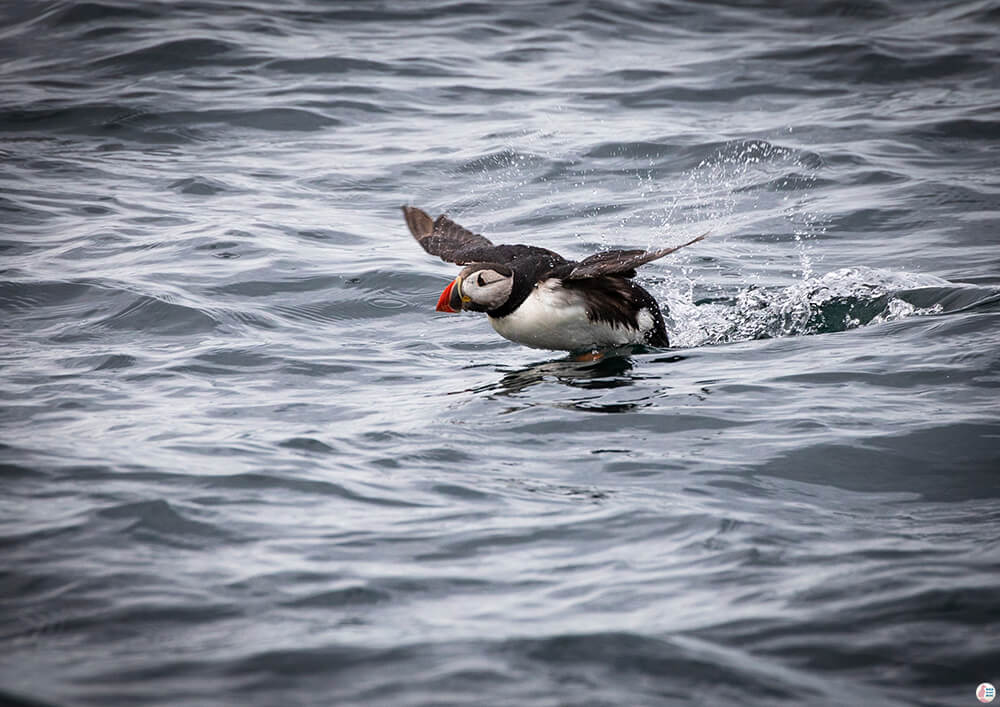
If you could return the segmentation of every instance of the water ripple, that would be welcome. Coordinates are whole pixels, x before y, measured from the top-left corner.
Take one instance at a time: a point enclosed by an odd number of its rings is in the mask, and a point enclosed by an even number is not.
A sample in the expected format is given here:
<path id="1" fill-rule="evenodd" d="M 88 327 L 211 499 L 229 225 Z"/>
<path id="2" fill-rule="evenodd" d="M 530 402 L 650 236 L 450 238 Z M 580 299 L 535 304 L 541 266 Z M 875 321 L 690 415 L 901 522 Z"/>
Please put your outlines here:
<path id="1" fill-rule="evenodd" d="M 435 0 L 422 4 L 215 2 L 54 1 L 0 4 L 0 471 L 6 484 L 0 498 L 0 700 L 22 705 L 381 704 L 651 705 L 726 702 L 754 705 L 929 705 L 967 702 L 995 665 L 995 600 L 1000 363 L 996 153 L 998 91 L 994 4 L 835 0 L 806 4 L 565 2 L 540 5 Z M 592 361 L 519 347 L 500 338 L 481 315 L 435 313 L 436 298 L 458 269 L 421 251 L 398 215 L 403 202 L 446 214 L 497 242 L 535 243 L 575 258 L 613 247 L 656 248 L 710 231 L 699 245 L 643 267 L 636 279 L 661 302 L 675 349 L 624 348 Z"/>

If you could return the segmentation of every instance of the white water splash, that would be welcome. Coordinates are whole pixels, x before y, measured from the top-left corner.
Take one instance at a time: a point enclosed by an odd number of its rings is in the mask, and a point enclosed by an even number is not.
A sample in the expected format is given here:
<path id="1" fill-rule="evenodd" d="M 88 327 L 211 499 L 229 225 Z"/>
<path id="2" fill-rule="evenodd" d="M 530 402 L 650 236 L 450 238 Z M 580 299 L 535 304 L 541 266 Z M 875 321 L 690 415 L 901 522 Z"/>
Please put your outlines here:
<path id="1" fill-rule="evenodd" d="M 698 255 L 690 249 L 678 254 L 675 268 L 654 291 L 669 313 L 667 317 L 672 345 L 682 347 L 838 331 L 941 311 L 940 305 L 922 309 L 896 296 L 901 291 L 922 287 L 951 285 L 940 278 L 861 266 L 841 269 L 817 277 L 812 238 L 826 233 L 828 217 L 814 207 L 810 191 L 824 162 L 820 156 L 759 140 L 727 142 L 712 156 L 665 185 L 640 179 L 645 195 L 670 193 L 669 205 L 659 208 L 659 233 L 647 247 L 665 246 L 663 232 L 670 232 L 669 242 L 708 229 L 723 239 L 728 232 L 793 238 L 799 270 L 788 275 L 799 282 L 785 287 L 761 287 L 757 265 L 768 258 L 761 240 L 737 243 L 725 267 L 743 285 L 737 290 L 704 281 L 704 263 L 696 268 L 686 264 Z M 621 223 L 649 218 L 654 208 L 644 213 L 631 213 Z"/>
<path id="2" fill-rule="evenodd" d="M 693 289 L 668 292 L 664 298 L 669 310 L 671 343 L 675 346 L 682 347 L 838 331 L 920 315 L 933 314 L 941 311 L 941 305 L 920 309 L 896 295 L 903 291 L 922 287 L 945 286 L 951 284 L 938 277 L 863 267 L 841 269 L 782 288 L 764 289 L 751 286 L 739 291 L 729 302 L 697 303 L 692 296 Z"/>

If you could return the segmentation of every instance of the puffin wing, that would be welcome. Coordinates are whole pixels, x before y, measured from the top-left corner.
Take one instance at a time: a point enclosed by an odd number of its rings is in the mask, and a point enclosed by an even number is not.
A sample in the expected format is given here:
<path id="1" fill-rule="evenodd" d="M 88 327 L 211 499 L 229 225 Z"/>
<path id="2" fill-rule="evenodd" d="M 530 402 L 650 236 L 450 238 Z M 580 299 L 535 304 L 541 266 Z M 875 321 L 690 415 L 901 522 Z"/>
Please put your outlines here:
<path id="1" fill-rule="evenodd" d="M 402 210 L 410 232 L 427 253 L 440 257 L 444 261 L 461 265 L 489 260 L 491 253 L 497 248 L 490 240 L 481 235 L 471 232 L 442 214 L 436 220 L 432 220 L 428 214 L 419 208 L 403 205 Z"/>
<path id="2" fill-rule="evenodd" d="M 652 261 L 658 259 L 701 240 L 706 237 L 708 232 L 680 245 L 651 251 L 639 250 L 612 250 L 594 254 L 577 263 L 573 269 L 564 279 L 578 279 L 591 278 L 599 276 L 619 276 L 629 278 L 635 276 L 635 268 Z"/>

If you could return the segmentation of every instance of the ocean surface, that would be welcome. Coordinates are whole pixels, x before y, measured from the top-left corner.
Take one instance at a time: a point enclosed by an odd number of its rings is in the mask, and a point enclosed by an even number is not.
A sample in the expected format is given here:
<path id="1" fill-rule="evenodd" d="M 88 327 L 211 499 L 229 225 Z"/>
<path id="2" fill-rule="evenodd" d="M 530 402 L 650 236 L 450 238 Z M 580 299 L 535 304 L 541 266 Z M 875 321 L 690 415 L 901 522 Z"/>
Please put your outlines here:
<path id="1" fill-rule="evenodd" d="M 28 0 L 0 3 L 0 702 L 24 707 L 244 705 L 614 707 L 673 705 L 973 705 L 977 683 L 1000 679 L 1000 5 L 988 1 L 650 2 L 420 2 Z M 442 213 L 498 242 L 539 244 L 576 259 L 610 247 L 667 247 L 709 230 L 708 239 L 640 269 L 638 280 L 664 304 L 673 348 L 632 350 L 588 362 L 502 340 L 481 315 L 435 313 L 437 296 L 459 269 L 424 253 L 403 224 L 403 203 Z"/>

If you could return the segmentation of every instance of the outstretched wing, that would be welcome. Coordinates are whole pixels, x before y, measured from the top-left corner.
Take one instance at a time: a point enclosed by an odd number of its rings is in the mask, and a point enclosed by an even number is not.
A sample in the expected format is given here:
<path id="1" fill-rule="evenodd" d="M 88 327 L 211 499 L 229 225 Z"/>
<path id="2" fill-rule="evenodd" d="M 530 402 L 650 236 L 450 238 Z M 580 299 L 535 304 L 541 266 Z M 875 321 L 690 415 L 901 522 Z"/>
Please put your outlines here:
<path id="1" fill-rule="evenodd" d="M 652 261 L 663 257 L 675 251 L 699 241 L 706 237 L 709 233 L 705 233 L 687 242 L 677 246 L 652 251 L 636 250 L 611 250 L 592 255 L 579 262 L 564 279 L 582 279 L 605 275 L 615 275 L 625 277 L 633 277 L 635 273 L 635 268 Z"/>
<path id="2" fill-rule="evenodd" d="M 432 220 L 428 214 L 419 208 L 403 205 L 402 210 L 410 231 L 427 253 L 440 257 L 444 261 L 461 265 L 483 260 L 495 246 L 490 240 L 481 235 L 469 231 L 442 214 L 436 220 Z"/>

